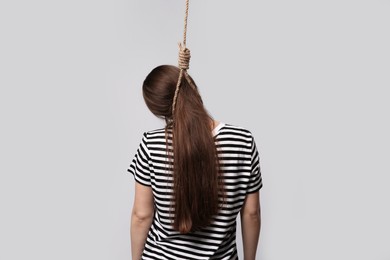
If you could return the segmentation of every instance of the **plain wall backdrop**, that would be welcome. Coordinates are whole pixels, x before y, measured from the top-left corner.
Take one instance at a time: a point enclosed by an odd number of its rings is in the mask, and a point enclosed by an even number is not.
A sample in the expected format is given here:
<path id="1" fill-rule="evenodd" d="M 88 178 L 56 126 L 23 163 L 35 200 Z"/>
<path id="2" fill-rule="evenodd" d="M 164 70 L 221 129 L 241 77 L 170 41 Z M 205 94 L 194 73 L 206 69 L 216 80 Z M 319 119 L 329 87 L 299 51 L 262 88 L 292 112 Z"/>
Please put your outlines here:
<path id="1" fill-rule="evenodd" d="M 192 0 L 190 6 L 187 45 L 191 50 L 192 56 L 189 72 L 198 84 L 207 109 L 218 120 L 247 128 L 253 132 L 259 149 L 264 187 L 261 191 L 262 229 L 257 259 L 268 260 L 346 260 L 390 260 L 390 192 L 389 185 L 390 115 L 390 0 L 280 0 L 272 1 Z M 130 259 L 130 213 L 132 208 L 134 180 L 126 170 L 134 155 L 144 132 L 163 126 L 163 122 L 152 115 L 143 102 L 141 88 L 143 80 L 149 71 L 159 64 L 177 64 L 178 44 L 182 39 L 185 0 L 113 0 L 21 1 L 1 0 L 0 5 L 0 211 L 0 259 L 9 260 L 35 259 L 44 260 L 121 260 Z M 238 229 L 239 250 L 242 255 L 241 237 Z"/>

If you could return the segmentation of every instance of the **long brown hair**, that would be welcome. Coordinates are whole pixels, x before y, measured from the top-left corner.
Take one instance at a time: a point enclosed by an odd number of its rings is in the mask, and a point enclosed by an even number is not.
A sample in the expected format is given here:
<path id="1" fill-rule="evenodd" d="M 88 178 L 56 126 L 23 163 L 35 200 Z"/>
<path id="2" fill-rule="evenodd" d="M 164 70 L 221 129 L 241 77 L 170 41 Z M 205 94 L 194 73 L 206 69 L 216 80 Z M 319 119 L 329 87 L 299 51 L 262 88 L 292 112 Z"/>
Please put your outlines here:
<path id="1" fill-rule="evenodd" d="M 174 216 L 173 227 L 182 233 L 198 230 L 210 224 L 212 216 L 217 213 L 220 206 L 218 195 L 223 193 L 223 184 L 219 175 L 219 163 L 213 135 L 210 126 L 211 117 L 206 110 L 195 83 L 191 78 L 194 88 L 184 79 L 181 83 L 173 116 L 172 112 L 172 103 L 179 75 L 179 68 L 168 65 L 161 65 L 152 70 L 146 78 L 143 85 L 143 95 L 147 106 L 154 115 L 166 120 L 166 137 L 168 141 L 168 130 L 172 130 L 173 159 L 174 199 L 173 197 Z"/>

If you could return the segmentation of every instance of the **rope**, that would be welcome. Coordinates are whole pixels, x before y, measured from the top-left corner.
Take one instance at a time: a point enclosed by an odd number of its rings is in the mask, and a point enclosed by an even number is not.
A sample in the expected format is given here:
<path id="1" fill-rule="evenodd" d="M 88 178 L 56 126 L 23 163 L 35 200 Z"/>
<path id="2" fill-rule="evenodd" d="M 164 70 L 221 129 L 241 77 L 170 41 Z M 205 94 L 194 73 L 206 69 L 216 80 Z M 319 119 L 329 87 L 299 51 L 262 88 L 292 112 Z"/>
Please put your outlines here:
<path id="1" fill-rule="evenodd" d="M 183 41 L 184 48 L 185 46 L 186 48 L 186 43 L 187 29 L 188 12 L 189 10 L 189 0 L 186 0 L 185 14 L 184 25 Z"/>
<path id="2" fill-rule="evenodd" d="M 186 47 L 187 27 L 188 16 L 189 4 L 189 0 L 186 0 L 185 16 L 184 21 L 184 25 L 183 42 L 179 44 L 179 51 L 178 66 L 180 70 L 178 81 L 176 87 L 172 105 L 172 116 L 174 113 L 178 95 L 180 87 L 183 77 L 184 76 L 187 81 L 191 86 L 191 87 L 195 89 L 195 87 L 190 79 L 188 74 L 187 71 L 189 68 L 189 64 L 191 56 L 190 54 L 190 50 Z"/>

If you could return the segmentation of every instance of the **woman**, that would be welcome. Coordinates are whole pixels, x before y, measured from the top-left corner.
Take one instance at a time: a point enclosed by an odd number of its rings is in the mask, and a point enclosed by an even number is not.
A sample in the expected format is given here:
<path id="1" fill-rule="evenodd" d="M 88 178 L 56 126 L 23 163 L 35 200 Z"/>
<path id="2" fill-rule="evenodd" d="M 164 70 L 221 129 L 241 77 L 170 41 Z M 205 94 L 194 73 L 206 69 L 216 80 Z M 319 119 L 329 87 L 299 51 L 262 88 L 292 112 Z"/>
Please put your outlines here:
<path id="1" fill-rule="evenodd" d="M 260 214 L 259 191 L 262 186 L 259 156 L 252 133 L 245 129 L 213 120 L 204 107 L 195 83 L 191 79 L 182 81 L 177 95 L 174 99 L 179 73 L 179 67 L 164 65 L 152 70 L 145 80 L 143 86 L 143 96 L 148 107 L 153 114 L 166 121 L 166 128 L 145 132 L 137 152 L 128 169 L 135 177 L 135 195 L 131 221 L 132 259 L 238 259 L 236 244 L 236 219 L 239 212 L 241 217 L 244 259 L 251 260 L 255 259 L 260 230 Z"/>

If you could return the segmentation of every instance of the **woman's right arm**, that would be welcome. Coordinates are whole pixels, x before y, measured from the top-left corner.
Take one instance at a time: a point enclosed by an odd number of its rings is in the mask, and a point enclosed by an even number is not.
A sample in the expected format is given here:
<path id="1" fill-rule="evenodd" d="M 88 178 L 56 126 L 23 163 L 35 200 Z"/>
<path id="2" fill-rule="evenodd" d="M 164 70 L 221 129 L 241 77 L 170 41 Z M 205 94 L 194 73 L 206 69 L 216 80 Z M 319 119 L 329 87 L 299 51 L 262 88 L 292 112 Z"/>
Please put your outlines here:
<path id="1" fill-rule="evenodd" d="M 243 244 L 244 256 L 244 260 L 256 260 L 256 252 L 260 233 L 261 221 L 259 191 L 252 193 L 248 194 L 246 198 L 243 206 L 240 213 L 241 219 L 241 225 Z"/>

